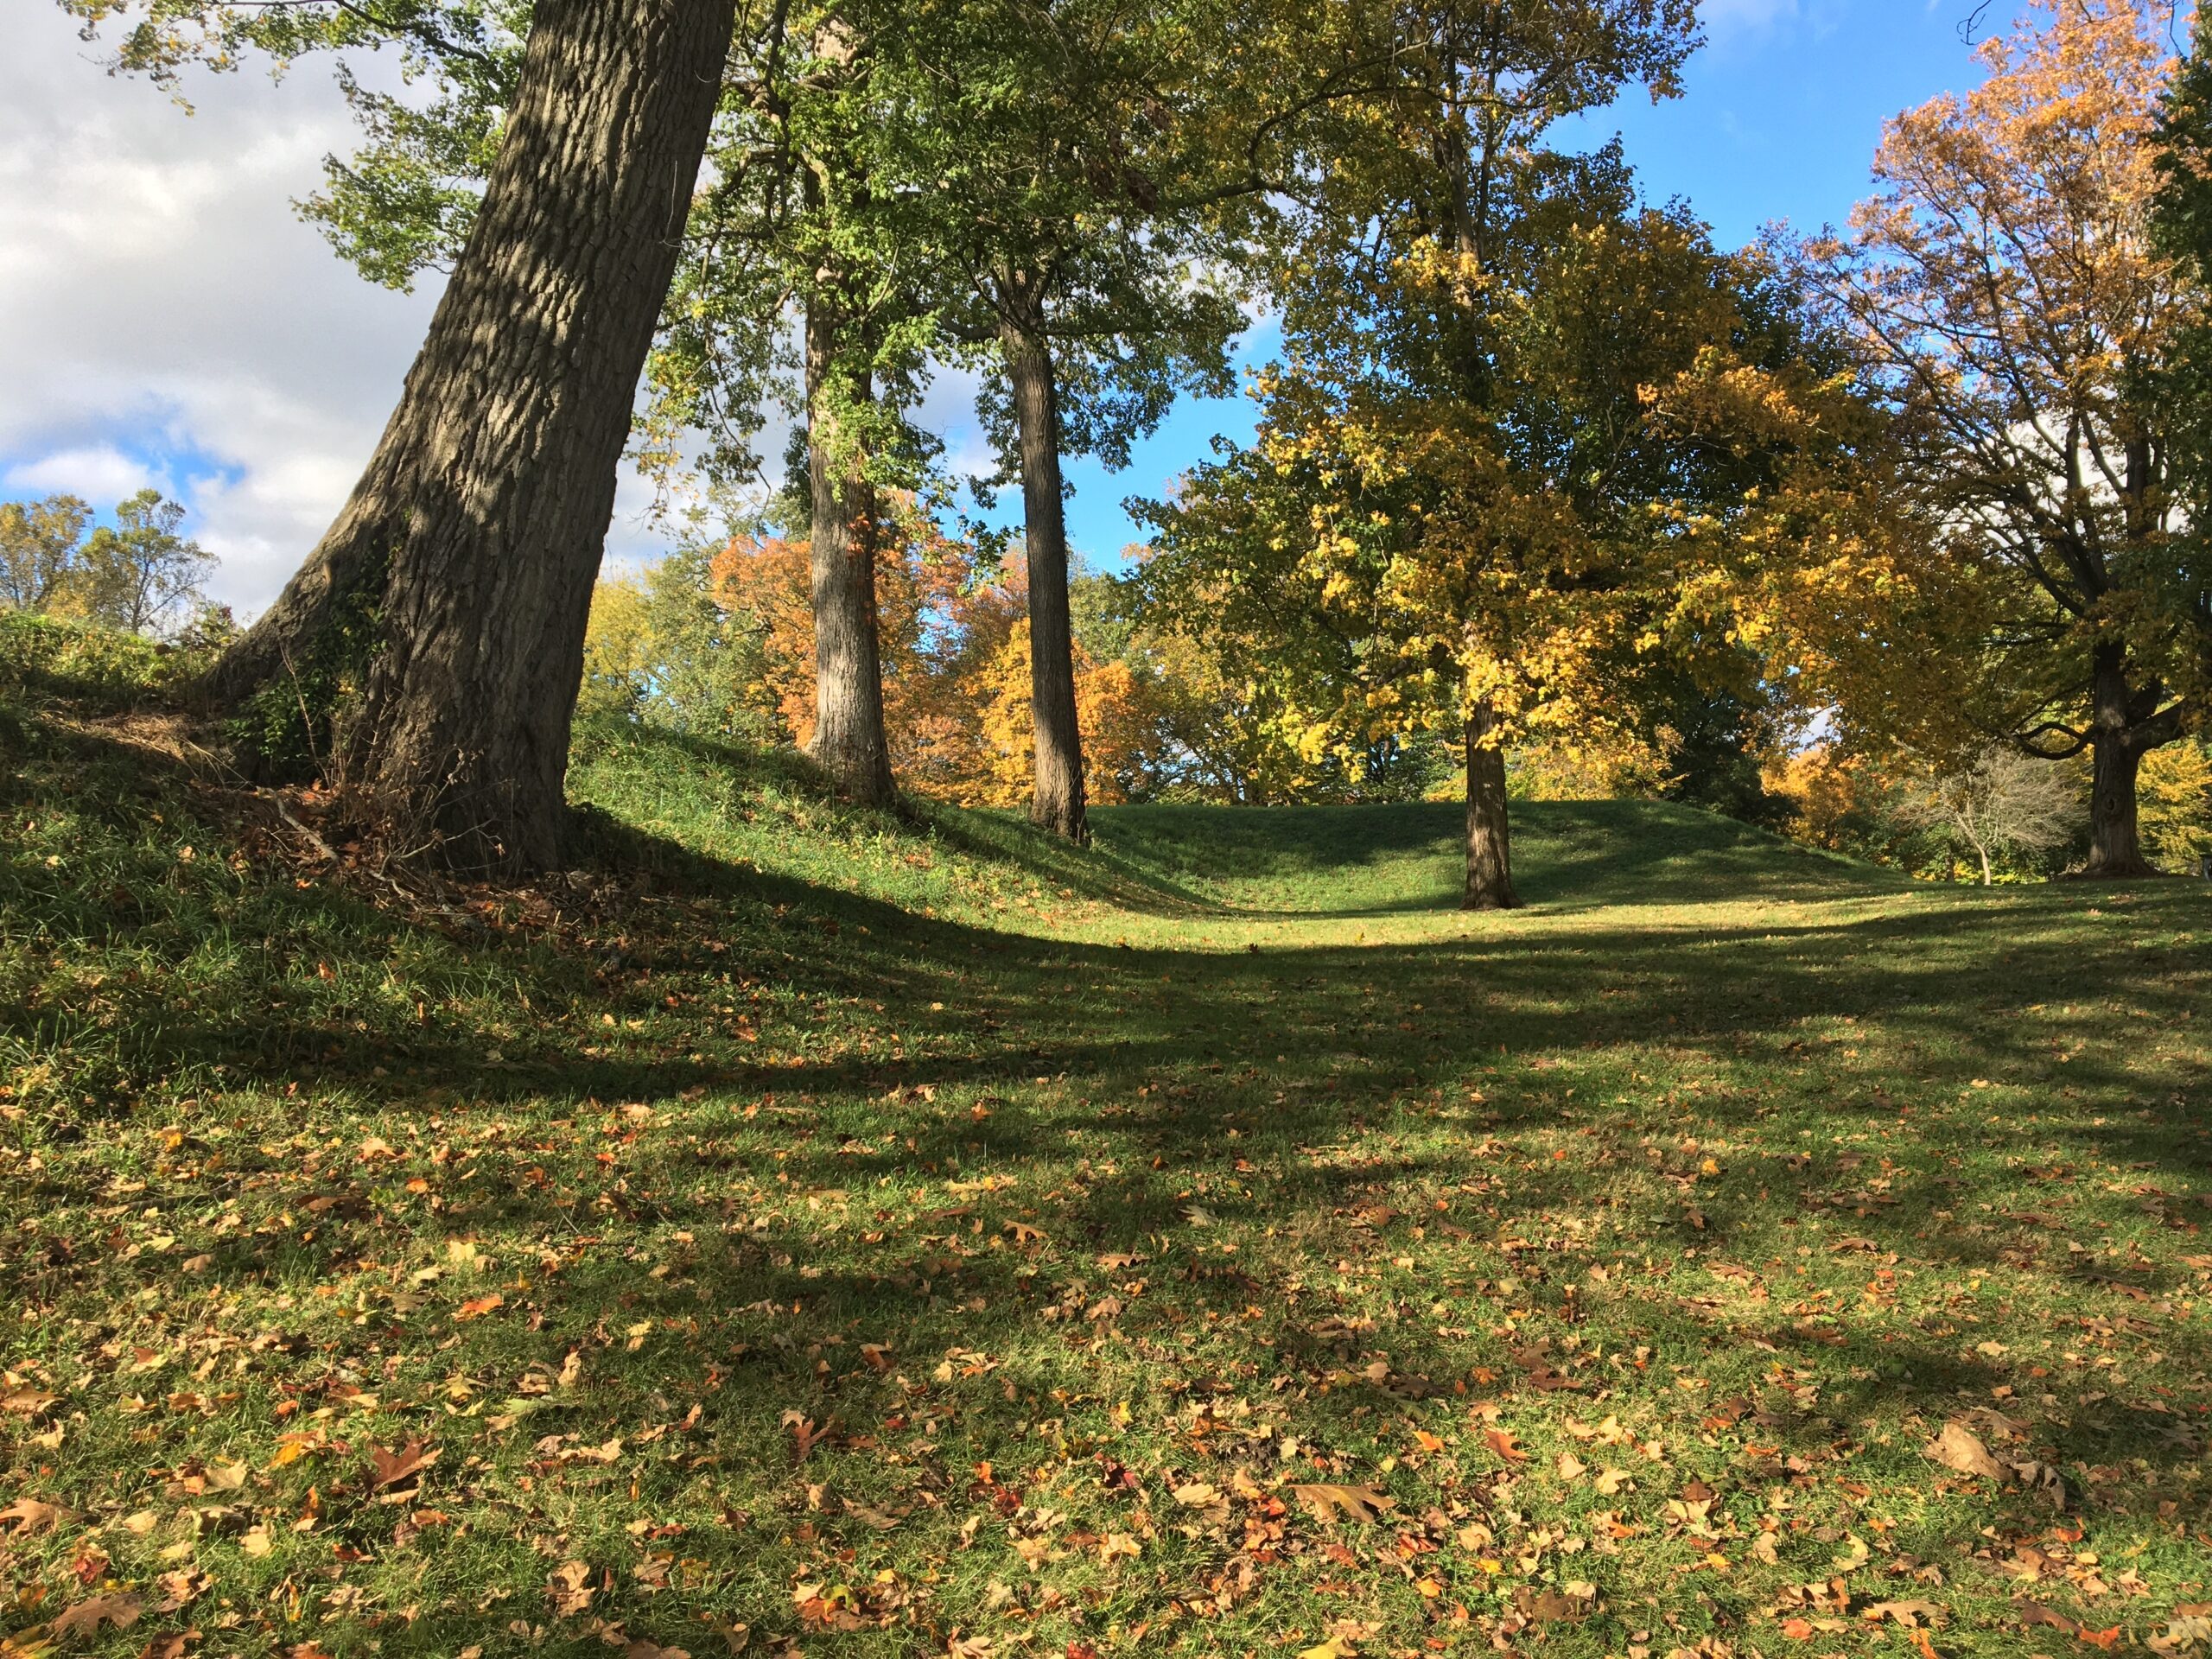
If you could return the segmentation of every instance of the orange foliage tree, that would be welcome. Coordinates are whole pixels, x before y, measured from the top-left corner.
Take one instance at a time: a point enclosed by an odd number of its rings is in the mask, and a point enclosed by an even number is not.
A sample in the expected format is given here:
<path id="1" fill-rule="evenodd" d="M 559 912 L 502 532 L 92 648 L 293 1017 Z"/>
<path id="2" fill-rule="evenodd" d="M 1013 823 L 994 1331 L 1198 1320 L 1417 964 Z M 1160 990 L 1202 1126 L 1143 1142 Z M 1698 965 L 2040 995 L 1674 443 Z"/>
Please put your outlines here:
<path id="1" fill-rule="evenodd" d="M 2163 352 L 2205 314 L 2202 297 L 2151 236 L 2159 102 L 2172 68 L 2162 40 L 2169 14 L 2141 0 L 2061 0 L 1982 48 L 1988 79 L 1972 93 L 1942 97 L 1891 122 L 1874 162 L 1878 194 L 1854 210 L 1848 233 L 1815 238 L 1799 268 L 1878 381 L 1911 451 L 1903 475 L 1931 533 L 1919 543 L 1923 569 L 1970 581 L 1981 623 L 1962 650 L 1921 653 L 1964 670 L 1955 694 L 1984 729 L 2056 761 L 2088 752 L 2094 763 L 2088 874 L 2127 876 L 2145 871 L 2138 826 L 2137 775 L 2145 755 L 2187 734 L 2212 707 L 2212 616 L 2171 479 L 2171 410 L 2147 389 Z M 1847 713 L 1925 703 L 1898 699 L 1885 671 L 1842 699 Z"/>
<path id="2" fill-rule="evenodd" d="M 912 502 L 899 502 L 880 527 L 876 577 L 879 641 L 892 765 L 903 786 L 920 795 L 970 804 L 1018 806 L 1027 800 L 1034 766 L 1027 583 L 1018 556 L 1001 565 L 972 543 L 948 536 Z M 712 560 L 709 577 L 711 596 L 725 612 L 747 619 L 761 641 L 764 684 L 789 736 L 804 749 L 811 737 L 816 703 L 810 550 L 804 540 L 748 537 L 733 540 Z M 1146 687 L 1124 663 L 1094 661 L 1077 647 L 1076 688 L 1089 800 L 1109 804 L 1143 792 L 1155 774 L 1160 723 Z"/>

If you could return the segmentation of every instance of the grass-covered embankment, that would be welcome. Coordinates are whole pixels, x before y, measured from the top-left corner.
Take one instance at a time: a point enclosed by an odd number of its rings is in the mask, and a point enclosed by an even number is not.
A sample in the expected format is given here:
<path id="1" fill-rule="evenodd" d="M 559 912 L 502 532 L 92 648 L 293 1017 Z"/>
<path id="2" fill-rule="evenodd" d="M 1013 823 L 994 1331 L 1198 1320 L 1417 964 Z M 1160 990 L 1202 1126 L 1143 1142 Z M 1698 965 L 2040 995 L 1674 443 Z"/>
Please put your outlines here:
<path id="1" fill-rule="evenodd" d="M 588 735 L 576 768 L 594 851 L 537 888 L 408 898 L 300 858 L 300 840 L 63 664 L 11 690 L 0 780 L 0 1290 L 6 1297 L 0 1527 L 14 1652 L 201 1654 L 710 1653 L 1469 1652 L 2030 1655 L 2187 1637 L 2175 1609 L 2210 1599 L 2204 898 L 2195 887 L 1917 889 L 1691 812 L 1626 804 L 1529 806 L 1518 822 L 1526 912 L 1474 918 L 1450 910 L 1456 822 L 1447 809 L 1101 811 L 1095 854 L 1056 849 L 1007 817 L 939 810 L 907 823 L 838 809 L 787 766 L 629 731 Z"/>

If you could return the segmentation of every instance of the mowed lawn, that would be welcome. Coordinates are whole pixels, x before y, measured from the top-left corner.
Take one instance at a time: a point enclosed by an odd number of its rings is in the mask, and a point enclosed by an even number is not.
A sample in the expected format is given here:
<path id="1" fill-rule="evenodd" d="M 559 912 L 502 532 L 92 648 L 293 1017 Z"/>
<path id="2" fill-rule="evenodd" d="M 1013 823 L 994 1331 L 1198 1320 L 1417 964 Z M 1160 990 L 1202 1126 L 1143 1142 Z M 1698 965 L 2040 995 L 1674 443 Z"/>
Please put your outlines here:
<path id="1" fill-rule="evenodd" d="M 130 1655 L 939 1654 L 2022 1655 L 2212 1650 L 2212 1251 L 2204 887 L 1918 887 L 1685 809 L 1620 802 L 1518 809 L 1523 912 L 1460 914 L 1451 808 L 1103 810 L 1092 854 L 1049 848 L 1010 817 L 932 810 L 909 822 L 844 812 L 787 767 L 630 732 L 587 734 L 575 772 L 594 850 L 532 890 L 429 892 L 329 869 L 262 805 L 177 757 L 158 726 L 26 702 L 0 731 L 0 1059 L 3 1652 Z"/>

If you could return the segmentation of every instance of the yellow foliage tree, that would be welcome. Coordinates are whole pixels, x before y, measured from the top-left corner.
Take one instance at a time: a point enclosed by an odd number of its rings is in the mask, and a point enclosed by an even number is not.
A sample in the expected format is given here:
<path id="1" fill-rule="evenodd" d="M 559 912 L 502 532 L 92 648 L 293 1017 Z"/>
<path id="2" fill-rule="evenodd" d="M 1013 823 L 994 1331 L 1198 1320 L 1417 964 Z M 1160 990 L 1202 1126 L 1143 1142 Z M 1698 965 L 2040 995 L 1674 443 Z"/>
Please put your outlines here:
<path id="1" fill-rule="evenodd" d="M 2190 868 L 2212 852 L 2212 753 L 2200 740 L 2164 746 L 2145 754 L 2139 777 L 2140 829 L 2146 853 L 2162 867 L 2170 870 Z"/>

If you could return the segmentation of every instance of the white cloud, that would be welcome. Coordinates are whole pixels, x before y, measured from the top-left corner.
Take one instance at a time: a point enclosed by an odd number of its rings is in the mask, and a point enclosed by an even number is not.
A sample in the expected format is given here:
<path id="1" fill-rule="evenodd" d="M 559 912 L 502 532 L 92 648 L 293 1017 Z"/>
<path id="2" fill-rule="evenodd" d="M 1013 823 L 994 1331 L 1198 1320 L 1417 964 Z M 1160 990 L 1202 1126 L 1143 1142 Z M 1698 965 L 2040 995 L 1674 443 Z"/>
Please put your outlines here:
<path id="1" fill-rule="evenodd" d="M 1816 40 L 1830 35 L 1843 20 L 1844 0 L 1703 0 L 1699 13 L 1707 37 L 1716 49 L 1755 49 L 1783 35 L 1808 35 Z"/>
<path id="2" fill-rule="evenodd" d="M 0 485 L 14 493 L 70 493 L 82 498 L 99 509 L 149 486 L 173 493 L 175 486 L 167 469 L 157 470 L 143 461 L 127 455 L 111 444 L 95 444 L 60 450 L 9 467 L 0 476 Z"/>
<path id="3" fill-rule="evenodd" d="M 1700 18 L 1709 35 L 1718 41 L 1744 35 L 1762 33 L 1798 15 L 1797 0 L 1706 0 L 1700 9 Z"/>
<path id="4" fill-rule="evenodd" d="M 146 83 L 108 75 L 71 20 L 45 0 L 16 0 L 0 63 L 0 486 L 23 494 L 67 488 L 103 506 L 149 482 L 187 503 L 188 531 L 219 559 L 212 594 L 248 615 L 268 603 L 335 515 L 376 441 L 428 323 L 435 289 L 404 296 L 364 283 L 289 205 L 318 187 L 323 155 L 352 146 L 351 121 L 326 72 L 309 63 L 276 84 L 252 68 L 191 82 L 192 115 Z M 975 375 L 946 369 L 927 387 L 916 418 L 945 439 L 947 467 L 957 476 L 994 469 L 974 414 Z M 629 564 L 664 550 L 672 532 L 651 518 L 651 486 L 626 473 L 608 538 L 609 562 Z M 760 440 L 766 473 L 779 482 L 789 422 L 779 414 Z M 1117 479 L 1095 486 L 1108 519 L 1125 486 Z M 995 519 L 1019 517 L 1019 491 L 1001 493 Z"/>
<path id="5" fill-rule="evenodd" d="M 10 490 L 73 489 L 101 505 L 147 482 L 174 491 L 193 509 L 188 529 L 224 562 L 213 586 L 219 597 L 250 610 L 265 603 L 333 517 L 377 437 L 426 323 L 434 296 L 395 296 L 361 282 L 289 207 L 317 184 L 321 156 L 350 142 L 348 118 L 327 76 L 304 69 L 277 86 L 250 71 L 195 83 L 191 116 L 144 83 L 108 76 L 56 7 L 22 6 L 0 60 L 0 471 Z"/>

